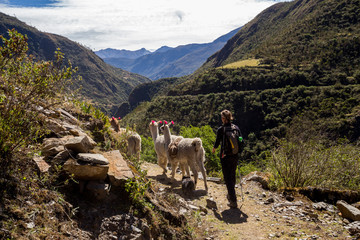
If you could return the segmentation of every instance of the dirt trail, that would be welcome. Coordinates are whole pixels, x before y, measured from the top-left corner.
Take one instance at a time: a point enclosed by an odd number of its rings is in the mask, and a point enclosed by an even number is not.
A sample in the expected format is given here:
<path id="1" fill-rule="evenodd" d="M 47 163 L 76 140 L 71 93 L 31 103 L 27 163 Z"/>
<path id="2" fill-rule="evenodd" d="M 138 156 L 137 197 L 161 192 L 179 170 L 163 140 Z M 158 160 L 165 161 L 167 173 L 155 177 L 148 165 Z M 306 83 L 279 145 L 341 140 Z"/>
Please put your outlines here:
<path id="1" fill-rule="evenodd" d="M 187 204 L 202 208 L 206 208 L 206 199 L 213 198 L 217 205 L 218 210 L 213 210 L 207 209 L 207 213 L 197 209 L 184 213 L 189 220 L 194 239 L 235 239 L 243 240 L 268 239 L 352 239 L 344 228 L 342 220 L 336 212 L 320 211 L 313 209 L 312 202 L 302 196 L 294 196 L 294 200 L 290 202 L 286 200 L 282 194 L 264 190 L 258 182 L 248 181 L 243 185 L 244 201 L 242 200 L 240 187 L 236 189 L 239 209 L 231 209 L 227 206 L 226 191 L 225 185 L 212 182 L 208 182 L 209 190 L 208 194 L 206 194 L 203 181 L 200 179 L 193 197 L 187 200 Z M 142 168 L 148 171 L 147 175 L 151 179 L 158 189 L 165 193 L 171 192 L 182 198 L 184 197 L 181 190 L 181 174 L 177 173 L 175 177 L 178 181 L 172 185 L 169 178 L 170 172 L 165 179 L 162 174 L 162 170 L 157 164 L 145 163 Z"/>

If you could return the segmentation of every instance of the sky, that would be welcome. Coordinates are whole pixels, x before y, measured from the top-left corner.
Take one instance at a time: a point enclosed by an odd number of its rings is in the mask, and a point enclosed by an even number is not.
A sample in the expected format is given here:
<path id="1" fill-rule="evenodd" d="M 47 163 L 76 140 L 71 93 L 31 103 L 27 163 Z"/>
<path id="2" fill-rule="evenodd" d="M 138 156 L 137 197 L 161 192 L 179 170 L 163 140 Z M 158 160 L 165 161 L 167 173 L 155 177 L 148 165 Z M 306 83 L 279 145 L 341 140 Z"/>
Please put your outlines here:
<path id="1" fill-rule="evenodd" d="M 64 36 L 85 46 L 95 51 L 107 48 L 134 50 L 145 48 L 152 51 L 164 46 L 174 47 L 192 43 L 207 43 L 247 23 L 263 10 L 276 3 L 290 0 L 164 0 L 0 0 L 0 12 L 15 17 L 31 26 L 35 27 L 39 30 Z"/>

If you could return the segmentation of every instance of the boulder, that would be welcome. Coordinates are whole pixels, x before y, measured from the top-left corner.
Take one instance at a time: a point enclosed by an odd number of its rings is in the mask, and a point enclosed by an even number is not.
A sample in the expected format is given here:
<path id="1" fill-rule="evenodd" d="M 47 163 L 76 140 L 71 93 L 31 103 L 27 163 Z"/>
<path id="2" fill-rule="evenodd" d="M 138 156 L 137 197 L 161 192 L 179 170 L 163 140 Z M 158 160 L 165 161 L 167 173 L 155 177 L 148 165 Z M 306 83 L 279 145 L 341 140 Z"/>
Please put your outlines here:
<path id="1" fill-rule="evenodd" d="M 108 158 L 107 160 L 102 154 L 83 153 L 79 153 L 77 157 L 78 159 L 79 160 L 94 164 L 106 165 L 109 164 Z"/>
<path id="2" fill-rule="evenodd" d="M 112 151 L 103 153 L 104 157 L 108 159 L 109 163 L 109 169 L 108 174 L 111 184 L 115 186 L 121 186 L 126 180 L 130 178 L 134 178 L 134 175 L 119 151 L 115 150 L 116 151 Z"/>
<path id="3" fill-rule="evenodd" d="M 43 156 L 47 157 L 48 156 L 53 156 L 59 153 L 60 152 L 65 150 L 63 145 L 65 143 L 63 139 L 59 138 L 48 138 L 44 139 L 41 151 Z"/>
<path id="4" fill-rule="evenodd" d="M 80 180 L 105 180 L 107 176 L 108 168 L 109 170 L 109 165 L 100 165 L 82 164 L 78 163 L 75 159 L 70 159 L 65 162 L 65 163 L 63 167 L 69 174 L 73 174 L 75 179 Z"/>
<path id="5" fill-rule="evenodd" d="M 353 205 L 353 206 L 360 210 L 360 202 L 358 202 L 351 205 Z"/>
<path id="6" fill-rule="evenodd" d="M 87 136 L 89 139 L 90 143 L 94 146 L 98 145 L 97 144 L 90 136 L 85 133 L 82 129 L 77 126 L 71 124 L 65 123 L 64 122 L 63 126 L 66 130 L 67 131 L 72 135 L 77 137 L 82 136 Z"/>
<path id="7" fill-rule="evenodd" d="M 360 221 L 360 210 L 342 200 L 338 200 L 336 204 L 337 208 L 338 208 L 342 215 L 342 217 L 349 219 L 353 221 Z"/>
<path id="8" fill-rule="evenodd" d="M 266 173 L 257 171 L 250 173 L 244 177 L 244 180 L 249 181 L 255 181 L 260 183 L 264 189 L 269 189 L 270 179 L 271 175 L 270 173 Z"/>
<path id="9" fill-rule="evenodd" d="M 75 137 L 70 139 L 65 143 L 65 147 L 68 149 L 75 151 L 73 152 L 82 153 L 87 153 L 94 148 L 94 146 L 91 142 L 88 136 L 82 136 L 78 137 Z"/>
<path id="10" fill-rule="evenodd" d="M 53 157 L 52 161 L 57 162 L 64 162 L 72 156 L 75 155 L 73 151 L 71 150 L 67 150 L 67 149 L 65 150 L 60 152 Z"/>
<path id="11" fill-rule="evenodd" d="M 48 170 L 50 167 L 50 165 L 44 161 L 44 158 L 42 157 L 35 156 L 33 159 L 37 166 L 40 172 L 43 173 L 48 172 Z"/>
<path id="12" fill-rule="evenodd" d="M 64 146 L 62 145 L 57 145 L 59 146 L 55 146 L 49 149 L 47 149 L 44 151 L 43 149 L 42 154 L 42 155 L 46 157 L 53 156 L 54 156 L 61 152 L 65 150 Z"/>
<path id="13" fill-rule="evenodd" d="M 60 133 L 65 131 L 65 129 L 61 124 L 56 121 L 57 120 L 47 118 L 46 121 L 47 128 L 56 134 L 60 134 Z"/>

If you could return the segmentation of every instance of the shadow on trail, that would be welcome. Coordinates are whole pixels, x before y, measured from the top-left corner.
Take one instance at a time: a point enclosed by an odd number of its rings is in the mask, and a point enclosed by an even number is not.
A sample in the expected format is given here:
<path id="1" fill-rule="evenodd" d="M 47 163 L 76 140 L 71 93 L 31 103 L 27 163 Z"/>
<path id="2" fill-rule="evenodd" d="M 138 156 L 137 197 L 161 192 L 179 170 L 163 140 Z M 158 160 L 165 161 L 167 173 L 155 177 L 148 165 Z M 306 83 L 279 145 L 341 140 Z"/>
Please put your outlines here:
<path id="1" fill-rule="evenodd" d="M 164 189 L 166 192 L 178 194 L 179 195 L 185 199 L 190 200 L 200 199 L 203 196 L 207 195 L 207 194 L 206 190 L 202 189 L 198 186 L 196 187 L 200 189 L 197 189 L 190 195 L 189 196 L 184 194 L 181 188 L 181 181 L 177 180 L 176 179 L 173 183 L 171 180 L 171 178 L 169 178 L 165 175 L 160 174 L 162 175 L 152 176 L 148 176 L 148 178 L 152 179 L 164 185 L 170 186 Z"/>
<path id="2" fill-rule="evenodd" d="M 237 224 L 247 222 L 247 220 L 248 216 L 238 208 L 234 209 L 228 209 L 223 211 L 219 214 L 218 212 L 214 210 L 214 214 L 216 218 L 229 224 Z"/>
<path id="3" fill-rule="evenodd" d="M 146 176 L 149 178 L 157 181 L 162 184 L 170 186 L 173 185 L 173 184 L 170 178 L 169 179 L 166 175 L 160 174 L 162 175 L 152 176 Z"/>

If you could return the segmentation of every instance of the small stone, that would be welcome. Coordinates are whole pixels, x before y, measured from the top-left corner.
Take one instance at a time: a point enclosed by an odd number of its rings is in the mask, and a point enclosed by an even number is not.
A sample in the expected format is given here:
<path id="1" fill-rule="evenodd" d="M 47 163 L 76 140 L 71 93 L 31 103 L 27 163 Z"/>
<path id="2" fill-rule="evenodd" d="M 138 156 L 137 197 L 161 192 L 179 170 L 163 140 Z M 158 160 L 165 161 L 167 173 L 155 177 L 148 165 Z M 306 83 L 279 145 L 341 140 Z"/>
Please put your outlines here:
<path id="1" fill-rule="evenodd" d="M 26 228 L 31 229 L 35 227 L 35 223 L 33 222 L 29 222 L 31 223 L 26 223 Z"/>
<path id="2" fill-rule="evenodd" d="M 263 203 L 267 205 L 275 202 L 274 198 L 272 197 L 269 198 Z"/>
<path id="3" fill-rule="evenodd" d="M 217 206 L 216 202 L 212 199 L 214 198 L 209 198 L 211 199 L 206 199 L 207 204 L 206 207 L 210 209 L 214 209 L 216 210 L 218 209 Z"/>

